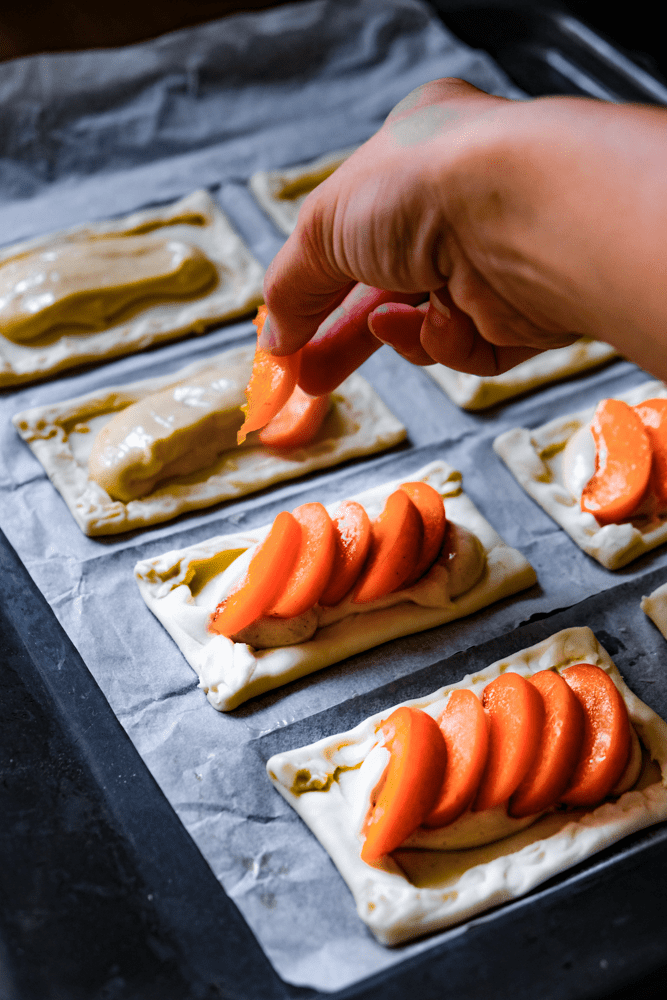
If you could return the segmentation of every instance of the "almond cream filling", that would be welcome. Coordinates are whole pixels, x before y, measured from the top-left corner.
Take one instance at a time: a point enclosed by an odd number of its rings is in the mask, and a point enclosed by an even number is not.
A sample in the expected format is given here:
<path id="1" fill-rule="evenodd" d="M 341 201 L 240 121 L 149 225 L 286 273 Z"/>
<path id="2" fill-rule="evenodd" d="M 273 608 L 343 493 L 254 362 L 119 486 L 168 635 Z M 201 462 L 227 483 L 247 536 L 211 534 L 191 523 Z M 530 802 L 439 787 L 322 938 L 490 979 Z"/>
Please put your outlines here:
<path id="1" fill-rule="evenodd" d="M 105 489 L 113 500 L 127 502 L 150 493 L 159 481 L 175 476 L 183 476 L 209 465 L 222 453 L 236 448 L 236 434 L 243 420 L 241 406 L 245 401 L 245 387 L 250 376 L 250 366 L 240 362 L 234 365 L 210 366 L 196 377 L 181 381 L 160 392 L 154 393 L 116 413 L 102 428 L 95 439 L 88 461 L 89 477 Z"/>
<path id="2" fill-rule="evenodd" d="M 335 607 L 325 607 L 318 605 L 296 618 L 283 619 L 272 616 L 264 616 L 230 638 L 235 642 L 247 644 L 255 649 L 275 648 L 308 641 L 320 627 L 334 624 L 352 616 L 393 607 L 407 601 L 422 607 L 445 607 L 454 599 L 472 588 L 482 575 L 486 562 L 484 550 L 478 538 L 471 532 L 459 525 L 449 521 L 443 552 L 428 572 L 412 586 L 398 590 L 376 600 L 360 604 L 354 602 L 352 589 Z M 239 557 L 215 580 L 197 596 L 195 603 L 209 605 L 214 596 L 216 605 L 227 598 L 244 575 L 256 551 L 256 546 Z"/>
<path id="3" fill-rule="evenodd" d="M 197 295 L 217 282 L 217 269 L 198 246 L 182 241 L 148 235 L 130 235 L 93 239 L 80 239 L 21 254 L 0 265 L 0 328 L 4 336 L 17 343 L 32 341 L 61 326 L 80 327 L 82 332 L 104 330 L 130 311 L 148 307 L 157 301 L 176 300 Z"/>

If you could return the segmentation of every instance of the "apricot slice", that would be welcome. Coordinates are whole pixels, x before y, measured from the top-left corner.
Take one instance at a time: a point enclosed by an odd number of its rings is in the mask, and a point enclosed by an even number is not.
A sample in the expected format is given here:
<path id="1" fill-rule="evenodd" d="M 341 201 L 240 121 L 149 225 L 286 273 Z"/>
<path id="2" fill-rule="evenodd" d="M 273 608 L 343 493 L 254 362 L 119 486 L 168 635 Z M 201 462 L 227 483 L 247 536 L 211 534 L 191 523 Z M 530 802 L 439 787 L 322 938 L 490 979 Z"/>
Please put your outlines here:
<path id="1" fill-rule="evenodd" d="M 285 585 L 299 550 L 302 532 L 301 525 L 291 513 L 284 511 L 277 515 L 268 535 L 251 560 L 246 573 L 236 589 L 215 610 L 210 617 L 208 627 L 210 633 L 233 636 L 264 614 Z"/>
<path id="2" fill-rule="evenodd" d="M 605 671 L 596 665 L 581 663 L 564 669 L 561 674 L 579 700 L 584 712 L 584 735 L 579 758 L 569 785 L 560 800 L 570 806 L 592 806 L 602 801 L 611 791 L 620 779 L 629 757 L 631 746 L 630 723 L 625 702 L 612 680 Z"/>
<path id="3" fill-rule="evenodd" d="M 317 603 L 330 577 L 335 550 L 335 534 L 333 524 L 327 511 L 321 503 L 307 503 L 296 508 L 293 512 L 293 516 L 302 529 L 298 552 L 290 570 L 289 575 L 277 599 L 268 609 L 269 614 L 284 618 L 299 616 Z"/>
<path id="4" fill-rule="evenodd" d="M 341 503 L 333 519 L 336 546 L 330 578 L 325 589 L 320 598 L 320 604 L 330 606 L 337 604 L 348 592 L 356 582 L 364 565 L 371 543 L 371 523 L 365 508 L 356 501 L 349 500 Z"/>
<path id="5" fill-rule="evenodd" d="M 341 304 L 324 320 L 313 337 L 301 350 L 301 366 L 298 378 L 299 385 L 309 394 L 315 396 L 331 392 L 376 351 L 382 346 L 382 342 L 373 336 L 368 324 L 368 317 L 378 305 L 388 302 L 397 302 L 415 304 L 425 298 L 423 293 L 402 293 L 383 290 L 359 283 L 353 287 Z"/>
<path id="6" fill-rule="evenodd" d="M 303 447 L 311 442 L 317 435 L 329 410 L 330 404 L 330 395 L 313 397 L 305 393 L 297 384 L 288 400 L 279 412 L 260 430 L 259 439 L 264 446 L 277 449 L 293 449 Z"/>
<path id="7" fill-rule="evenodd" d="M 366 603 L 377 599 L 397 589 L 413 572 L 421 551 L 424 530 L 421 516 L 416 506 L 404 491 L 399 489 L 389 496 L 383 510 L 371 527 L 371 546 L 368 559 L 356 586 L 353 598 L 354 603 Z"/>
<path id="8" fill-rule="evenodd" d="M 581 510 L 592 513 L 601 525 L 619 522 L 631 516 L 639 505 L 647 488 L 651 471 L 652 451 L 648 433 L 637 413 L 625 402 L 614 399 L 604 399 L 598 405 L 591 426 L 596 446 L 596 471 L 583 490 L 581 500 Z"/>
<path id="9" fill-rule="evenodd" d="M 443 543 L 447 522 L 442 496 L 431 486 L 424 482 L 417 481 L 402 484 L 400 488 L 408 495 L 417 508 L 421 516 L 424 530 L 421 550 L 414 570 L 402 585 L 406 587 L 420 579 L 432 565 L 440 553 Z"/>
<path id="10" fill-rule="evenodd" d="M 432 809 L 423 821 L 424 827 L 435 828 L 445 826 L 459 817 L 470 805 L 477 791 L 487 760 L 489 738 L 487 718 L 481 702 L 471 690 L 460 689 L 452 692 L 445 708 L 438 721 L 447 748 L 447 760 L 444 778 L 438 797 Z"/>
<path id="11" fill-rule="evenodd" d="M 645 401 L 633 408 L 638 415 L 649 436 L 653 456 L 650 480 L 650 488 L 662 507 L 667 506 L 667 399 L 661 398 L 656 398 Z"/>
<path id="12" fill-rule="evenodd" d="M 584 732 L 584 717 L 582 708 L 572 690 L 560 675 L 550 670 L 543 670 L 530 677 L 529 681 L 536 687 L 542 696 L 545 708 L 545 720 L 537 753 L 525 777 L 511 797 L 508 812 L 512 817 L 523 817 L 541 812 L 558 801 L 570 782 L 580 754 Z"/>
<path id="13" fill-rule="evenodd" d="M 283 357 L 275 357 L 257 346 L 251 375 L 246 391 L 246 404 L 241 407 L 245 415 L 245 420 L 238 432 L 237 439 L 238 444 L 243 444 L 248 433 L 262 428 L 283 408 L 288 401 L 297 383 L 300 364 L 300 352 Z M 254 321 L 260 333 L 267 315 L 266 306 L 261 306 Z"/>
<path id="14" fill-rule="evenodd" d="M 445 770 L 447 753 L 445 742 L 439 727 L 432 717 L 419 709 L 404 706 L 395 710 L 382 725 L 386 746 L 390 753 L 390 761 L 371 797 L 371 804 L 362 829 L 365 838 L 360 857 L 367 862 L 373 862 L 394 850 L 419 826 L 430 811 L 441 786 Z"/>
<path id="15" fill-rule="evenodd" d="M 538 750 L 545 713 L 543 699 L 537 688 L 518 673 L 506 672 L 487 684 L 483 692 L 482 703 L 487 712 L 489 724 L 489 747 L 486 765 L 473 807 L 474 812 L 493 808 L 508 800 L 524 778 L 533 761 Z"/>

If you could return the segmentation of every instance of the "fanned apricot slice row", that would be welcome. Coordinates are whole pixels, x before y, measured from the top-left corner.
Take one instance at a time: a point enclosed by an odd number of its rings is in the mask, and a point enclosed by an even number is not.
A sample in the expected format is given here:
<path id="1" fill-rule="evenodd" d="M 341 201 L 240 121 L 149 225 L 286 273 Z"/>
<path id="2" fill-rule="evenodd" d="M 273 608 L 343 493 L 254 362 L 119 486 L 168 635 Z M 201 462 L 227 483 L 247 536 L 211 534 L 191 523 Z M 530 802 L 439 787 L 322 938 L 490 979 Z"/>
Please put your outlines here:
<path id="1" fill-rule="evenodd" d="M 419 511 L 423 525 L 423 540 L 416 566 L 402 585 L 406 587 L 420 579 L 430 568 L 440 553 L 443 543 L 447 522 L 442 496 L 431 486 L 423 481 L 403 483 L 400 488 L 407 494 Z"/>
<path id="2" fill-rule="evenodd" d="M 468 808 L 475 796 L 486 764 L 489 744 L 488 721 L 481 702 L 471 690 L 459 689 L 452 692 L 445 708 L 438 721 L 447 748 L 447 760 L 444 778 L 439 794 L 432 809 L 423 821 L 424 827 L 435 828 L 442 827 L 454 821 Z"/>
<path id="3" fill-rule="evenodd" d="M 298 551 L 278 596 L 268 609 L 268 613 L 283 618 L 294 617 L 313 607 L 318 601 L 330 578 L 336 546 L 334 526 L 328 513 L 322 504 L 315 502 L 298 506 L 293 512 L 293 517 L 302 529 Z"/>
<path id="4" fill-rule="evenodd" d="M 269 533 L 251 560 L 246 573 L 236 589 L 216 609 L 209 618 L 208 630 L 213 633 L 231 636 L 245 628 L 266 612 L 284 587 L 298 553 L 302 534 L 301 525 L 291 513 L 284 511 L 277 515 Z"/>
<path id="5" fill-rule="evenodd" d="M 330 405 L 330 396 L 309 396 L 297 384 L 285 404 L 259 432 L 259 439 L 263 446 L 275 449 L 294 449 L 303 447 L 311 443 L 317 435 L 327 415 Z"/>
<path id="6" fill-rule="evenodd" d="M 579 807 L 592 806 L 602 801 L 616 785 L 624 770 L 630 754 L 631 744 L 630 723 L 626 706 L 621 694 L 607 673 L 596 665 L 580 663 L 562 670 L 562 676 L 571 688 L 581 704 L 584 714 L 584 734 L 580 755 L 571 780 L 560 800 L 568 805 Z"/>
<path id="7" fill-rule="evenodd" d="M 371 804 L 361 833 L 365 837 L 360 857 L 367 862 L 374 862 L 397 848 L 422 822 L 431 809 L 441 786 L 446 764 L 446 745 L 438 725 L 430 715 L 418 709 L 405 706 L 396 709 L 382 725 L 386 746 L 390 753 L 390 760 L 381 779 L 371 797 Z"/>
<path id="8" fill-rule="evenodd" d="M 422 519 L 419 511 L 405 491 L 399 489 L 389 496 L 381 513 L 371 525 L 371 545 L 368 559 L 355 588 L 353 599 L 354 603 L 366 603 L 380 598 L 399 588 L 412 573 L 420 555 L 424 532 Z"/>
<path id="9" fill-rule="evenodd" d="M 662 507 L 667 506 L 667 399 L 662 398 L 648 399 L 634 408 L 648 434 L 652 449 L 652 466 L 650 480 L 650 488 L 657 498 L 659 503 Z"/>
<path id="10" fill-rule="evenodd" d="M 596 445 L 596 471 L 582 491 L 581 509 L 592 514 L 601 525 L 619 522 L 631 516 L 639 505 L 648 487 L 652 461 L 652 451 L 648 433 L 637 413 L 625 402 L 615 399 L 606 399 L 599 402 L 590 428 Z"/>
<path id="11" fill-rule="evenodd" d="M 483 692 L 482 702 L 487 713 L 489 724 L 489 747 L 486 765 L 473 806 L 474 812 L 493 808 L 507 801 L 526 775 L 538 750 L 545 713 L 543 699 L 537 688 L 522 676 L 513 672 L 506 672 L 487 684 Z"/>
<path id="12" fill-rule="evenodd" d="M 242 408 L 246 418 L 237 435 L 237 443 L 242 445 L 248 433 L 262 428 L 285 406 L 296 386 L 299 372 L 301 356 L 299 352 L 283 357 L 275 357 L 257 346 L 251 375 L 246 391 L 247 402 Z M 260 333 L 266 318 L 267 312 L 266 306 L 261 306 L 254 321 Z"/>
<path id="13" fill-rule="evenodd" d="M 341 503 L 333 519 L 336 546 L 330 578 L 325 589 L 320 598 L 320 604 L 328 606 L 337 605 L 356 583 L 365 562 L 371 544 L 371 523 L 365 508 L 356 501 L 349 500 Z"/>
<path id="14" fill-rule="evenodd" d="M 540 691 L 545 707 L 545 720 L 537 753 L 525 777 L 510 799 L 508 813 L 514 817 L 523 817 L 539 813 L 557 802 L 569 784 L 580 755 L 584 731 L 584 715 L 580 703 L 567 683 L 560 675 L 550 670 L 542 670 L 527 679 Z"/>

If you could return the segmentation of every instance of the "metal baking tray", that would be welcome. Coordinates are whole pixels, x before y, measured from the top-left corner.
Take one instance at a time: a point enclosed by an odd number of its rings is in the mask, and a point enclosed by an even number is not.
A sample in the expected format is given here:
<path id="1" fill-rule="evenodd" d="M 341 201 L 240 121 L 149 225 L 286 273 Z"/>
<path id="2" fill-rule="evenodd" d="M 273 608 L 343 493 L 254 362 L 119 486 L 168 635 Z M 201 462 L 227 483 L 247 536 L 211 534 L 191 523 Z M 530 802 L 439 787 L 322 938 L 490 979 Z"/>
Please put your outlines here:
<path id="1" fill-rule="evenodd" d="M 416 957 L 342 992 L 325 994 L 288 985 L 277 976 L 236 906 L 227 897 L 118 722 L 83 661 L 5 537 L 0 532 L 0 716 L 0 839 L 3 863 L 0 879 L 0 999 L 5 1000 L 86 1000 L 97 997 L 148 1000 L 311 998 L 371 998 L 379 991 L 390 1000 L 414 994 L 428 1000 L 450 996 L 579 1000 L 588 997 L 650 995 L 667 981 L 667 828 L 657 826 L 627 839 L 517 901 L 478 918 Z M 522 4 L 434 3 L 446 24 L 465 41 L 488 50 L 516 83 L 530 94 L 577 93 L 607 99 L 667 103 L 667 88 L 613 45 L 562 10 Z M 659 570 L 565 610 L 527 623 L 512 633 L 466 651 L 466 671 L 572 624 L 589 624 L 607 647 L 636 692 L 667 717 L 667 686 L 660 684 L 660 664 L 653 663 L 650 677 L 643 668 L 641 636 L 651 627 L 638 610 L 638 599 L 663 580 Z M 359 718 L 384 704 L 435 688 L 439 671 L 462 673 L 456 656 L 408 678 L 358 699 Z M 257 741 L 258 759 L 336 729 L 334 711 L 286 727 Z"/>

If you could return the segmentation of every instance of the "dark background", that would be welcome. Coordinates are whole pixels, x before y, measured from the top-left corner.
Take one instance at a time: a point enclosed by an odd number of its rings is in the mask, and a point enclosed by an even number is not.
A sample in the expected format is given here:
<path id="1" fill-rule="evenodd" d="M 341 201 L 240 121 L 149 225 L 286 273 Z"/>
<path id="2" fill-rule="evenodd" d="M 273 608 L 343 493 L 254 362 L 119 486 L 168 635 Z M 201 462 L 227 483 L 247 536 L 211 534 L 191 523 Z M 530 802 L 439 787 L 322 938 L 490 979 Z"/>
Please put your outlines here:
<path id="1" fill-rule="evenodd" d="M 0 60 L 38 53 L 123 45 L 153 37 L 168 31 L 220 17 L 231 12 L 255 10 L 279 5 L 273 0 L 246 0 L 245 4 L 234 0 L 117 0 L 107 4 L 93 4 L 84 0 L 26 0 L 21 4 L 2 4 L 0 11 Z M 585 0 L 554 3 L 526 3 L 521 1 L 513 6 L 565 8 L 615 42 L 644 67 L 667 76 L 667 54 L 658 23 L 659 6 L 645 2 L 629 7 Z M 510 6 L 481 0 L 471 2 L 452 2 L 442 6 L 453 8 L 469 7 Z"/>

